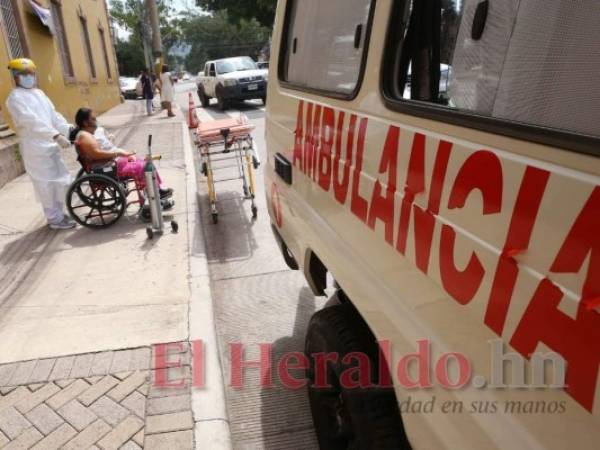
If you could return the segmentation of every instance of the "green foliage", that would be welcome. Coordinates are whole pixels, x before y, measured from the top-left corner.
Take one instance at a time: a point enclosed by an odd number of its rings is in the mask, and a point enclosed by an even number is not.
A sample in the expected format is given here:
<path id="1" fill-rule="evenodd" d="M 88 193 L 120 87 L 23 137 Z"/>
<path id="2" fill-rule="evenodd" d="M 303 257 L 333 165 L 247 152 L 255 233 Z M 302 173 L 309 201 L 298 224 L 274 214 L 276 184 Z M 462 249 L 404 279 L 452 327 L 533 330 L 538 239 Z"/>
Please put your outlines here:
<path id="1" fill-rule="evenodd" d="M 186 61 L 186 67 L 194 74 L 204 68 L 205 61 L 234 56 L 250 56 L 256 59 L 261 49 L 268 43 L 271 30 L 259 24 L 256 19 L 247 20 L 243 19 L 236 23 L 232 23 L 226 11 L 219 11 L 212 15 L 198 15 L 182 20 L 180 24 L 182 33 L 186 42 L 192 46 L 191 52 Z"/>
<path id="2" fill-rule="evenodd" d="M 236 24 L 245 19 L 246 20 L 256 19 L 262 26 L 272 28 L 274 20 L 277 4 L 277 0 L 257 0 L 253 1 L 245 0 L 197 0 L 196 3 L 206 11 L 215 12 L 225 10 L 228 12 L 228 18 L 231 22 Z"/>
<path id="3" fill-rule="evenodd" d="M 144 1 L 136 0 L 112 0 L 111 4 L 110 15 L 121 28 L 131 33 L 127 40 L 118 40 L 116 49 L 120 73 L 124 76 L 133 76 L 138 74 L 145 65 L 142 40 L 142 22 L 145 12 L 143 5 Z M 179 20 L 172 19 L 173 15 L 172 0 L 157 0 L 163 47 L 165 55 L 181 38 Z"/>
<path id="4" fill-rule="evenodd" d="M 119 68 L 119 72 L 121 76 L 130 76 L 134 77 L 138 75 L 145 66 L 144 53 L 143 55 L 142 44 L 140 38 L 132 35 L 129 40 L 118 40 L 116 44 L 116 52 Z"/>

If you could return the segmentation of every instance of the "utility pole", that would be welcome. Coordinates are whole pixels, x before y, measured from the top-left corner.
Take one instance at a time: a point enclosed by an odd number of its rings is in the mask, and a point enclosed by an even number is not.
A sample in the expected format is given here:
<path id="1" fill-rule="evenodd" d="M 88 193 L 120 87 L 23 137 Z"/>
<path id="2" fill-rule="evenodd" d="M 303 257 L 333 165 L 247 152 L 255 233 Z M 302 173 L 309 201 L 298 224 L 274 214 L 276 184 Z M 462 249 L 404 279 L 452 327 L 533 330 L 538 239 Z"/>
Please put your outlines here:
<path id="1" fill-rule="evenodd" d="M 144 0 L 138 0 L 138 5 L 139 21 L 138 23 L 140 35 L 143 46 L 145 67 L 152 71 L 153 64 L 152 63 L 152 59 L 151 50 L 149 42 L 150 40 L 150 36 L 149 29 L 147 25 L 147 14 L 142 2 Z"/>
<path id="2" fill-rule="evenodd" d="M 146 0 L 146 6 L 148 13 L 152 30 L 152 54 L 155 59 L 157 70 L 162 66 L 162 58 L 163 54 L 162 41 L 160 29 L 160 25 L 156 0 Z"/>

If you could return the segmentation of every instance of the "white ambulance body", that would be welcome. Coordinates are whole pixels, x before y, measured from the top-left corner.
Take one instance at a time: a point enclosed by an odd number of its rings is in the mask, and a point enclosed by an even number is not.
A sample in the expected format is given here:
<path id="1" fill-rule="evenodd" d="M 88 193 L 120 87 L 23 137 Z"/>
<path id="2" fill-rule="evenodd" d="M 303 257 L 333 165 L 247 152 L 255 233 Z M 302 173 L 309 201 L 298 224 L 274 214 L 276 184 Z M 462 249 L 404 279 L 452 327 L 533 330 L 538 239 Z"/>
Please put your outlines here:
<path id="1" fill-rule="evenodd" d="M 370 399 L 354 403 L 357 393 L 342 387 L 331 398 L 310 389 L 315 424 L 322 448 L 402 447 L 420 449 L 599 449 L 600 441 L 600 2 L 593 0 L 320 0 L 280 0 L 274 31 L 267 113 L 269 165 L 265 171 L 268 200 L 273 227 L 289 266 L 303 270 L 315 294 L 324 294 L 328 272 L 340 288 L 333 310 L 318 313 L 308 332 L 307 351 L 347 351 L 334 334 L 354 327 L 354 351 L 372 336 L 388 346 L 387 360 L 393 379 L 396 408 L 381 414 L 369 412 Z M 427 346 L 431 363 L 429 378 L 419 371 L 419 357 Z M 564 387 L 551 386 L 560 370 L 561 357 L 566 371 Z M 472 364 L 467 380 L 460 368 L 458 353 Z M 410 369 L 408 379 L 397 379 L 403 363 Z M 495 385 L 499 361 L 505 387 Z M 532 387 L 546 375 L 546 388 Z M 519 372 L 520 357 L 524 362 L 524 379 Z M 549 361 L 538 365 L 540 354 Z"/>

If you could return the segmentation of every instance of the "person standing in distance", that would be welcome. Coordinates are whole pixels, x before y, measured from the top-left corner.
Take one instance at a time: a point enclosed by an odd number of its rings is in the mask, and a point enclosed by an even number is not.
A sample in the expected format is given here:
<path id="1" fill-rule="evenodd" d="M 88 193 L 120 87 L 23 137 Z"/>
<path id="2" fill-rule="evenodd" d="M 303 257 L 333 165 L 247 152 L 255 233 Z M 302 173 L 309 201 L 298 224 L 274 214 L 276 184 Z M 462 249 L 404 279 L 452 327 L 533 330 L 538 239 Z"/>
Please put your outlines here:
<path id="1" fill-rule="evenodd" d="M 176 117 L 172 110 L 172 106 L 174 101 L 174 81 L 172 75 L 169 71 L 169 67 L 165 64 L 162 68 L 162 73 L 160 77 L 161 93 L 161 101 L 165 109 L 167 109 L 168 117 Z"/>
<path id="2" fill-rule="evenodd" d="M 142 75 L 140 80 L 142 85 L 143 96 L 146 102 L 146 109 L 149 116 L 153 114 L 154 85 L 150 76 L 149 77 L 148 69 L 143 69 Z"/>
<path id="3" fill-rule="evenodd" d="M 65 197 L 72 180 L 72 178 L 61 157 L 60 148 L 67 149 L 71 146 L 68 136 L 72 127 L 56 109 L 48 97 L 37 87 L 36 67 L 33 61 L 25 58 L 11 60 L 8 67 L 12 74 L 16 86 L 6 100 L 7 109 L 13 120 L 19 140 L 21 154 L 25 168 L 33 183 L 37 199 L 41 202 L 49 227 L 56 230 L 72 229 L 77 225 L 64 211 Z"/>

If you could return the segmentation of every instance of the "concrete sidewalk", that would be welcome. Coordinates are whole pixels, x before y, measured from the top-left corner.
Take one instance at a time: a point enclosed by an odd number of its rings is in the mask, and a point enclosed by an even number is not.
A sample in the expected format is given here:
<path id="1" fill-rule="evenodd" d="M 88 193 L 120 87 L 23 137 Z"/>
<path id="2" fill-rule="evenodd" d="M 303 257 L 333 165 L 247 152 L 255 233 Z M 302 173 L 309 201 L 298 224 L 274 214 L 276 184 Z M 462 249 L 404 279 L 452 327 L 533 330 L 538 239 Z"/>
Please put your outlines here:
<path id="1" fill-rule="evenodd" d="M 175 189 L 174 215 L 180 226 L 179 234 L 168 233 L 151 241 L 146 240 L 145 226 L 135 218 L 124 218 L 109 230 L 93 231 L 81 228 L 65 232 L 50 231 L 47 227 L 27 176 L 22 176 L 0 189 L 0 308 L 0 427 L 0 448 L 82 448 L 193 448 L 195 427 L 198 443 L 215 442 L 213 448 L 229 448 L 229 441 L 220 367 L 207 360 L 209 389 L 196 393 L 191 390 L 153 393 L 152 378 L 156 370 L 150 359 L 150 346 L 167 342 L 189 342 L 190 338 L 202 339 L 216 349 L 210 294 L 203 255 L 203 237 L 194 218 L 197 214 L 193 160 L 185 118 L 178 112 L 175 118 L 167 119 L 164 114 L 145 117 L 143 102 L 126 102 L 99 118 L 100 124 L 116 135 L 116 142 L 123 148 L 145 155 L 148 135 L 153 134 L 153 151 L 163 156 L 158 168 L 166 185 Z M 182 353 L 183 369 L 178 369 L 189 386 L 191 352 L 186 344 Z M 72 151 L 64 154 L 72 171 L 79 169 Z M 218 427 L 199 427 L 209 421 L 218 421 Z M 198 330 L 194 322 L 201 324 L 204 329 Z"/>

